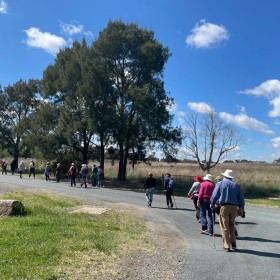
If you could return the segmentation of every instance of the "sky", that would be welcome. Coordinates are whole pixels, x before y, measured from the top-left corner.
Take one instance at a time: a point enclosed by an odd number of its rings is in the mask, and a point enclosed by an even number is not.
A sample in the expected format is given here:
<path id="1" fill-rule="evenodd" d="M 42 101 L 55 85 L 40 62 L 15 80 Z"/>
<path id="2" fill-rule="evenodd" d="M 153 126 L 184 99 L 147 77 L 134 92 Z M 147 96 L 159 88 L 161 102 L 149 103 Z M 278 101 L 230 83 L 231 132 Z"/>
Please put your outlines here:
<path id="1" fill-rule="evenodd" d="M 107 26 L 109 20 L 122 20 L 126 23 L 137 23 L 139 27 L 154 30 L 154 36 L 164 47 L 168 47 L 172 54 L 165 66 L 164 75 L 165 89 L 174 100 L 172 111 L 174 115 L 174 125 L 180 125 L 184 128 L 186 113 L 197 112 L 203 114 L 213 112 L 218 115 L 226 122 L 234 126 L 243 136 L 243 142 L 228 155 L 227 159 L 241 159 L 272 162 L 280 156 L 280 0 L 140 0 L 101 0 L 0 0 L 0 85 L 4 86 L 12 85 L 20 80 L 41 79 L 46 68 L 53 63 L 59 50 L 70 46 L 74 40 L 81 41 L 84 37 L 89 45 L 98 38 L 98 34 Z"/>

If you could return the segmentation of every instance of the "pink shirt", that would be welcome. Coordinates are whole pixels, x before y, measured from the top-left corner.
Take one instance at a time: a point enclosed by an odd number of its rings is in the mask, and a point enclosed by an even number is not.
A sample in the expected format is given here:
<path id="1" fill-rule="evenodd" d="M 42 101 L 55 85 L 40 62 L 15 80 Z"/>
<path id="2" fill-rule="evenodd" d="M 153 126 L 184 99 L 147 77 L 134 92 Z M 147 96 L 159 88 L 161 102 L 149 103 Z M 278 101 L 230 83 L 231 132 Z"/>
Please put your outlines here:
<path id="1" fill-rule="evenodd" d="M 209 201 L 211 197 L 215 187 L 215 184 L 213 182 L 209 181 L 205 181 L 201 183 L 200 188 L 199 194 L 198 196 L 198 200 L 200 201 L 204 200 L 205 201 Z"/>

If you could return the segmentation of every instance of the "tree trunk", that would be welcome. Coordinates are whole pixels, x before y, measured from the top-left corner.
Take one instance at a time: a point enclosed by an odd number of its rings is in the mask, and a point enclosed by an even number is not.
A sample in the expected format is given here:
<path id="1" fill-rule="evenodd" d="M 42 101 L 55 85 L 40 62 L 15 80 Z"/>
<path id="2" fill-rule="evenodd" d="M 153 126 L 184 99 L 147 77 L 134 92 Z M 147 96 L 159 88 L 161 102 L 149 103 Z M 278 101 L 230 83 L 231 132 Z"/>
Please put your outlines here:
<path id="1" fill-rule="evenodd" d="M 104 140 L 103 134 L 101 135 L 100 136 L 100 165 L 103 170 L 104 170 L 105 155 L 105 151 Z"/>
<path id="2" fill-rule="evenodd" d="M 124 164 L 124 148 L 122 143 L 120 146 L 119 144 L 119 162 L 118 177 L 118 181 L 124 181 L 126 180 Z"/>

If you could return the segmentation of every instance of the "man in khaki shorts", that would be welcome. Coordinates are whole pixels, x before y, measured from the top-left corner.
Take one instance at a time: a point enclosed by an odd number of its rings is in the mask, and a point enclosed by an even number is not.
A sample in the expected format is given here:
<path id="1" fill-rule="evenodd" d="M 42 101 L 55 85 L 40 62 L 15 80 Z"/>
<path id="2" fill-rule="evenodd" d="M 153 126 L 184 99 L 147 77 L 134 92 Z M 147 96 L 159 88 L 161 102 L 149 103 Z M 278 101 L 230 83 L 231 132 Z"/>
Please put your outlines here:
<path id="1" fill-rule="evenodd" d="M 227 170 L 223 173 L 220 173 L 225 177 L 219 182 L 218 182 L 210 199 L 210 205 L 211 209 L 214 209 L 217 199 L 221 207 L 219 217 L 220 227 L 222 235 L 223 241 L 223 248 L 226 252 L 230 252 L 230 246 L 233 252 L 237 250 L 236 242 L 235 229 L 235 219 L 238 215 L 242 216 L 244 207 L 244 198 L 240 186 L 233 181 L 234 175 L 232 170 Z"/>

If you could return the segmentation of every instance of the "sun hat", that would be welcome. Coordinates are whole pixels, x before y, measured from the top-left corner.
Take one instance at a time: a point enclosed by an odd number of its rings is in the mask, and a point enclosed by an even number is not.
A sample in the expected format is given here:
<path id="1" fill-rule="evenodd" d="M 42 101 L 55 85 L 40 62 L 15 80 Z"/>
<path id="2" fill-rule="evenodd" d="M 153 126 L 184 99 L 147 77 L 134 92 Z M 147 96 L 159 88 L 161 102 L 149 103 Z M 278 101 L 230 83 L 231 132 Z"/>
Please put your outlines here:
<path id="1" fill-rule="evenodd" d="M 202 180 L 202 177 L 200 176 L 196 176 L 194 179 L 194 181 L 199 182 L 203 181 Z"/>
<path id="2" fill-rule="evenodd" d="M 76 164 L 74 163 L 70 164 L 73 166 Z"/>
<path id="3" fill-rule="evenodd" d="M 227 169 L 224 173 L 221 173 L 224 177 L 232 179 L 234 178 L 234 175 L 232 170 Z"/>
<path id="4" fill-rule="evenodd" d="M 212 181 L 212 175 L 210 174 L 209 174 L 205 175 L 206 176 L 202 179 L 205 180 Z"/>
<path id="5" fill-rule="evenodd" d="M 153 175 L 153 173 L 149 172 L 148 176 L 152 177 Z"/>

